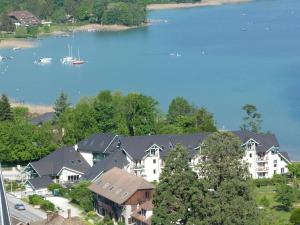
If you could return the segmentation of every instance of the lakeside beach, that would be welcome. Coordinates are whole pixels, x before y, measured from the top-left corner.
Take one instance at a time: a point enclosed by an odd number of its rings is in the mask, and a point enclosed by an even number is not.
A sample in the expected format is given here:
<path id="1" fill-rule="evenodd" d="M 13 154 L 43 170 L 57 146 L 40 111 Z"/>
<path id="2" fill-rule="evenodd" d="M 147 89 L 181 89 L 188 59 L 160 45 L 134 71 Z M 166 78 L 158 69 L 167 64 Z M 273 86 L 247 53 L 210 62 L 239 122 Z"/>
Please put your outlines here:
<path id="1" fill-rule="evenodd" d="M 15 48 L 33 48 L 38 47 L 38 46 L 37 42 L 31 40 L 21 39 L 7 39 L 3 40 L 0 40 L 0 49 Z"/>
<path id="2" fill-rule="evenodd" d="M 196 7 L 215 6 L 219 6 L 225 4 L 231 4 L 244 3 L 252 1 L 253 0 L 202 0 L 201 2 L 191 3 L 175 3 L 157 4 L 151 4 L 147 6 L 147 10 L 156 10 L 175 9 L 179 9 Z"/>
<path id="3" fill-rule="evenodd" d="M 41 105 L 35 104 L 23 103 L 11 101 L 10 103 L 12 107 L 24 107 L 28 108 L 29 112 L 29 113 L 34 114 L 41 114 L 49 112 L 54 112 L 54 110 L 52 106 L 50 105 Z"/>

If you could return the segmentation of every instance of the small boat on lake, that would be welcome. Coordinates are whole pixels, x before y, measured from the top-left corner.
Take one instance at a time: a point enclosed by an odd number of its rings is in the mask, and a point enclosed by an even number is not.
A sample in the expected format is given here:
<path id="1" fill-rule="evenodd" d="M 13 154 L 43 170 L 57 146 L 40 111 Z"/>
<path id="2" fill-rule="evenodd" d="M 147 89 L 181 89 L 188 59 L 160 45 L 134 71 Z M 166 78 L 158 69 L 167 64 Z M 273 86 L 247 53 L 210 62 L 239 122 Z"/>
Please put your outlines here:
<path id="1" fill-rule="evenodd" d="M 77 60 L 77 59 L 72 56 L 72 46 L 68 45 L 68 48 L 69 54 L 70 55 L 66 56 L 60 60 L 62 64 L 69 65 L 73 64 L 73 62 Z"/>
<path id="2" fill-rule="evenodd" d="M 74 65 L 81 65 L 87 62 L 85 61 L 80 59 L 79 48 L 78 51 L 78 59 L 75 60 L 71 63 Z"/>
<path id="3" fill-rule="evenodd" d="M 43 65 L 51 64 L 52 62 L 52 58 L 50 58 L 44 57 L 46 58 L 41 58 L 38 60 L 33 62 L 36 64 Z"/>

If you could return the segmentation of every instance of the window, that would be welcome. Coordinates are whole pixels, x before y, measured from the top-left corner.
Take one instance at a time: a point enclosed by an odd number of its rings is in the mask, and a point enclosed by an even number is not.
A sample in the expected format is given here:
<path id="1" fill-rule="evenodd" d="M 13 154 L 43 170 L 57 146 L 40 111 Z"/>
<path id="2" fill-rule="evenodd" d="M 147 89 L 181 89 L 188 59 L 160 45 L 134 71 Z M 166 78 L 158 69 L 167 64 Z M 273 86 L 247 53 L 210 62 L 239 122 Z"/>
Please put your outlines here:
<path id="1" fill-rule="evenodd" d="M 150 156 L 154 156 L 156 151 L 156 150 L 152 148 L 150 151 Z"/>
<path id="2" fill-rule="evenodd" d="M 281 174 L 284 174 L 284 168 L 281 168 Z"/>
<path id="3" fill-rule="evenodd" d="M 71 175 L 69 176 L 68 177 L 68 182 L 72 182 L 80 180 L 79 179 L 79 175 Z"/>
<path id="4" fill-rule="evenodd" d="M 252 153 L 251 154 L 250 152 L 249 157 L 252 158 Z"/>
<path id="5" fill-rule="evenodd" d="M 276 170 L 274 170 L 274 174 L 276 174 Z"/>
<path id="6" fill-rule="evenodd" d="M 277 167 L 277 160 L 274 160 L 274 167 Z"/>
<path id="7" fill-rule="evenodd" d="M 156 170 L 154 168 L 153 173 L 154 174 L 156 174 Z"/>
<path id="8" fill-rule="evenodd" d="M 156 164 L 156 159 L 153 159 L 153 164 Z"/>
<path id="9" fill-rule="evenodd" d="M 149 191 L 146 191 L 145 194 L 146 199 L 149 199 L 150 198 L 150 194 Z"/>

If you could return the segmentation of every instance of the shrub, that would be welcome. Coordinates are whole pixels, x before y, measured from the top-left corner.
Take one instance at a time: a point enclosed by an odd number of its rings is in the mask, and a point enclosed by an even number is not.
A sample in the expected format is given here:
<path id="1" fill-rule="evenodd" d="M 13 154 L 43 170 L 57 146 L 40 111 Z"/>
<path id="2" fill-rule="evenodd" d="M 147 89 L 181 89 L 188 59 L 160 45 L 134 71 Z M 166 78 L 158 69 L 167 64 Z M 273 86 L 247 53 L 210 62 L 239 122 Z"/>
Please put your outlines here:
<path id="1" fill-rule="evenodd" d="M 270 205 L 270 200 L 265 196 L 260 200 L 260 204 L 266 208 L 268 208 Z"/>
<path id="2" fill-rule="evenodd" d="M 37 195 L 33 195 L 29 196 L 29 203 L 33 205 L 41 205 L 44 200 L 41 196 Z"/>
<path id="3" fill-rule="evenodd" d="M 41 203 L 41 208 L 46 211 L 52 211 L 52 213 L 55 209 L 55 207 L 53 203 L 47 200 L 43 200 Z"/>
<path id="4" fill-rule="evenodd" d="M 259 178 L 261 179 L 257 179 L 253 180 L 254 183 L 256 187 L 268 186 L 273 185 L 273 183 L 272 179 L 264 178 Z"/>
<path id="5" fill-rule="evenodd" d="M 298 208 L 299 209 L 294 209 L 291 214 L 290 219 L 290 223 L 294 224 L 295 225 L 299 225 L 300 223 L 300 209 Z"/>
<path id="6" fill-rule="evenodd" d="M 24 27 L 20 26 L 16 28 L 15 35 L 16 38 L 26 38 L 28 36 L 27 31 L 28 30 Z"/>
<path id="7" fill-rule="evenodd" d="M 62 189 L 62 186 L 60 184 L 56 183 L 53 183 L 48 186 L 48 190 L 53 191 L 56 189 L 60 189 L 58 190 Z"/>

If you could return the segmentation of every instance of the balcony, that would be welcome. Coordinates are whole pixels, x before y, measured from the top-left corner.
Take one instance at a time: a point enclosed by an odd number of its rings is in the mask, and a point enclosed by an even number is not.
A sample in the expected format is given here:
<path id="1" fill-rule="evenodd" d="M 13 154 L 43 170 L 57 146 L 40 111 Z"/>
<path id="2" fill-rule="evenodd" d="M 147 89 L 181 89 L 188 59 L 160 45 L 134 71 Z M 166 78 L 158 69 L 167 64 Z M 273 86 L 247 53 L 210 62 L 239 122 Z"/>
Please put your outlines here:
<path id="1" fill-rule="evenodd" d="M 268 156 L 263 157 L 259 157 L 259 155 L 256 159 L 257 162 L 266 162 L 270 159 L 269 158 Z"/>
<path id="2" fill-rule="evenodd" d="M 144 165 L 138 164 L 136 165 L 134 165 L 132 169 L 135 170 L 144 170 Z"/>
<path id="3" fill-rule="evenodd" d="M 268 167 L 264 167 L 260 166 L 261 167 L 257 167 L 256 170 L 258 172 L 266 172 L 270 169 Z"/>

